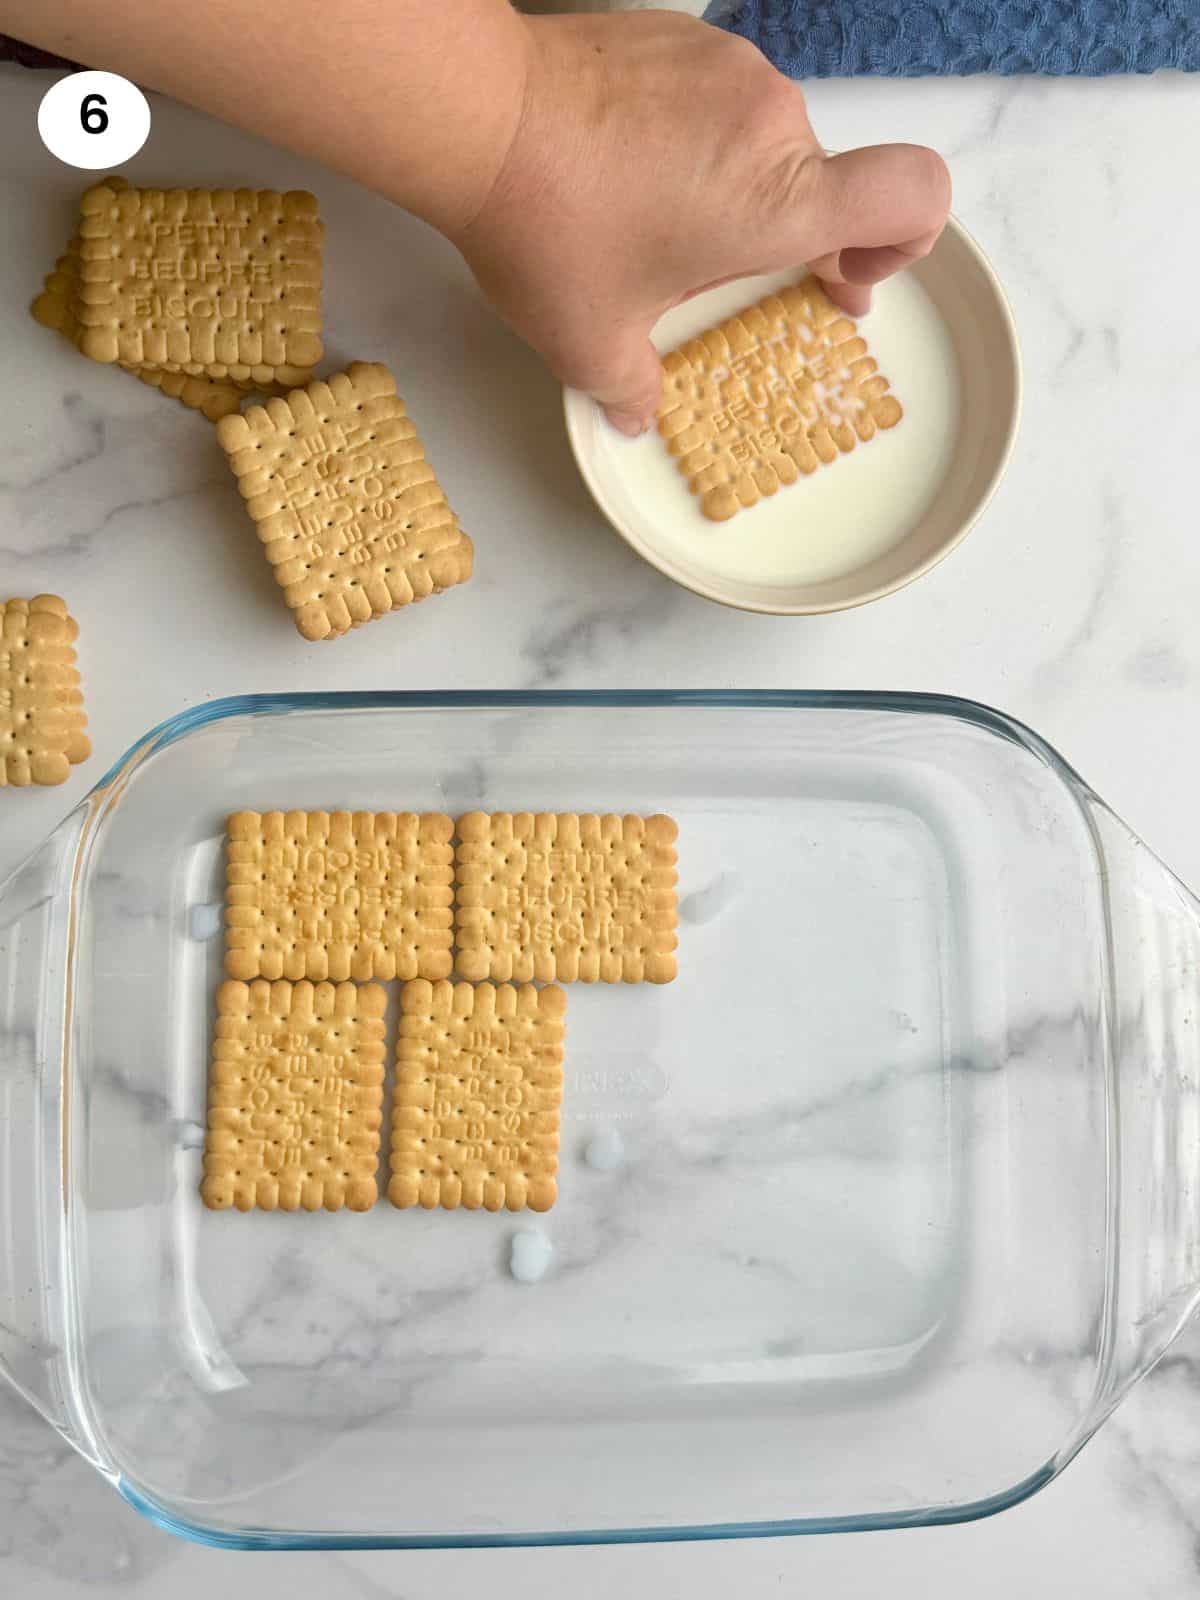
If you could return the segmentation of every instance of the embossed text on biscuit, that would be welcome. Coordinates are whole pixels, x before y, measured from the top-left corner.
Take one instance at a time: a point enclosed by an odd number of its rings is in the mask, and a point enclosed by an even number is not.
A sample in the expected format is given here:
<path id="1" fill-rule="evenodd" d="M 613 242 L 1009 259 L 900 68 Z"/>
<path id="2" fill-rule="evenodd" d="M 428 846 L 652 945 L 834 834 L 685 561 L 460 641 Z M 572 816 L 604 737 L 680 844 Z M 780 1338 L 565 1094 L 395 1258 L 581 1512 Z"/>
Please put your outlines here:
<path id="1" fill-rule="evenodd" d="M 903 411 L 853 322 L 809 279 L 768 297 L 682 346 L 664 359 L 663 393 L 658 428 L 708 519 L 723 520 L 848 453 L 900 421 Z"/>

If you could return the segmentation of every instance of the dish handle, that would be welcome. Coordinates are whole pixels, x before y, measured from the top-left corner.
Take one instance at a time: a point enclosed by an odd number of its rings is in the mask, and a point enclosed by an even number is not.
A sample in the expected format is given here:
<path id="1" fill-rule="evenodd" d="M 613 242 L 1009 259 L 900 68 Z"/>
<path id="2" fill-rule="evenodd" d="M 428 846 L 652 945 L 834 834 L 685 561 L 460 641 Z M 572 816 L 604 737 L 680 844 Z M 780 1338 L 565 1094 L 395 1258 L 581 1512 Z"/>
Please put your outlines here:
<path id="1" fill-rule="evenodd" d="M 1112 1064 L 1109 1099 L 1109 1260 L 1106 1328 L 1100 1383 L 1089 1422 L 1095 1427 L 1129 1388 L 1158 1361 L 1200 1304 L 1200 901 L 1101 803 L 1093 800 L 1090 810 L 1106 878 L 1111 958 L 1107 999 L 1109 1053 Z"/>
<path id="2" fill-rule="evenodd" d="M 71 880 L 85 815 L 83 809 L 68 818 L 50 839 L 0 887 L 0 1373 L 67 1437 L 80 1448 L 71 1398 L 71 1367 L 66 1329 L 69 1311 L 68 1194 L 65 1184 L 65 1043 L 69 1030 L 68 987 L 72 906 Z"/>

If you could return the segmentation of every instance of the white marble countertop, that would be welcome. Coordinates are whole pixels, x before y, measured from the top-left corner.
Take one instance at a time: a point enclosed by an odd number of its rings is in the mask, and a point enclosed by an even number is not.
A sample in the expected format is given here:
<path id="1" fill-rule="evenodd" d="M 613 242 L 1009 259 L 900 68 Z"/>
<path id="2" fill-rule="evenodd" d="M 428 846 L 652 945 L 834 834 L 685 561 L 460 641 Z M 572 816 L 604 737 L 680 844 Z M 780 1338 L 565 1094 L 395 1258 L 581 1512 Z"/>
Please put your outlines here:
<path id="1" fill-rule="evenodd" d="M 206 424 L 118 373 L 89 365 L 30 321 L 24 308 L 65 239 L 81 178 L 44 153 L 33 127 L 43 76 L 0 71 L 0 336 L 6 382 L 0 389 L 0 593 L 62 592 L 78 618 L 95 756 L 61 789 L 7 793 L 0 804 L 0 879 L 46 835 L 119 753 L 158 719 L 212 697 L 252 690 L 409 687 L 851 687 L 951 691 L 999 705 L 1044 733 L 1187 882 L 1200 883 L 1200 845 L 1188 731 L 1200 670 L 1200 640 L 1185 599 L 1200 588 L 1195 488 L 1196 408 L 1190 374 L 1200 343 L 1185 266 L 1200 247 L 1193 191 L 1200 83 L 1168 78 L 1100 83 L 997 81 L 818 84 L 810 94 L 815 125 L 831 147 L 902 137 L 938 145 L 953 162 L 958 212 L 993 258 L 1013 301 L 1026 357 L 1026 417 L 1014 467 L 982 526 L 937 571 L 896 596 L 853 613 L 797 620 L 737 615 L 682 593 L 637 560 L 595 513 L 571 465 L 555 385 L 489 315 L 451 251 L 410 220 L 343 181 L 156 98 L 151 138 L 129 175 L 169 183 L 240 181 L 317 190 L 329 225 L 326 313 L 330 358 L 385 359 L 399 372 L 478 549 L 470 587 L 327 646 L 305 645 L 293 631 Z M 1058 1482 L 1027 1504 L 981 1525 L 867 1536 L 583 1550 L 245 1557 L 185 1546 L 145 1524 L 14 1395 L 0 1395 L 0 1591 L 27 1597 L 249 1595 L 285 1580 L 299 1597 L 414 1596 L 483 1586 L 496 1597 L 567 1584 L 575 1595 L 777 1593 L 1009 1596 L 1018 1590 L 1161 1600 L 1193 1594 L 1200 1580 L 1200 1331 L 1186 1336 Z"/>

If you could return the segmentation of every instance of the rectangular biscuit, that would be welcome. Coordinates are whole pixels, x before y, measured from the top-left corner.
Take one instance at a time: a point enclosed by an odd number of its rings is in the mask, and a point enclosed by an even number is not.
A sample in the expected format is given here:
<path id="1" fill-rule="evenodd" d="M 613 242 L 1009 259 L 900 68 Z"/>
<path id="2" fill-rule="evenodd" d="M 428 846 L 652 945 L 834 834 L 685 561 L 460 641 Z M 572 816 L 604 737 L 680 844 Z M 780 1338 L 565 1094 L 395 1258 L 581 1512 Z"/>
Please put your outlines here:
<path id="1" fill-rule="evenodd" d="M 474 548 L 451 509 L 386 366 L 354 362 L 346 372 L 221 421 L 217 432 L 300 635 L 310 640 L 338 637 L 353 627 L 469 579 Z"/>
<path id="2" fill-rule="evenodd" d="M 88 189 L 81 200 L 78 346 L 91 359 L 223 379 L 246 379 L 259 383 L 304 381 L 322 355 L 320 297 L 322 227 L 315 198 L 304 191 L 134 189 L 105 182 Z"/>
<path id="3" fill-rule="evenodd" d="M 415 981 L 403 987 L 392 1123 L 388 1196 L 396 1207 L 547 1210 L 555 1202 L 561 1101 L 565 995 L 561 988 Z"/>
<path id="4" fill-rule="evenodd" d="M 226 981 L 217 992 L 217 1024 L 210 1073 L 202 1200 L 210 1209 L 367 1210 L 376 1200 L 384 1070 L 386 993 L 381 984 Z"/>
<path id="5" fill-rule="evenodd" d="M 460 818 L 456 859 L 456 970 L 467 980 L 538 981 L 670 982 L 676 975 L 676 823 L 667 816 L 475 813 Z"/>
<path id="6" fill-rule="evenodd" d="M 226 971 L 231 978 L 344 980 L 442 978 L 451 973 L 453 877 L 452 822 L 440 813 L 238 812 L 227 822 Z"/>
<path id="7" fill-rule="evenodd" d="M 900 422 L 903 412 L 852 320 L 832 303 L 812 277 L 763 299 L 665 356 L 659 429 L 706 518 L 721 521 L 831 462 Z"/>
<path id="8" fill-rule="evenodd" d="M 55 785 L 67 780 L 71 765 L 84 761 L 91 753 L 74 645 L 79 629 L 60 596 L 42 594 L 30 600 L 12 599 L 0 603 L 0 786 Z"/>

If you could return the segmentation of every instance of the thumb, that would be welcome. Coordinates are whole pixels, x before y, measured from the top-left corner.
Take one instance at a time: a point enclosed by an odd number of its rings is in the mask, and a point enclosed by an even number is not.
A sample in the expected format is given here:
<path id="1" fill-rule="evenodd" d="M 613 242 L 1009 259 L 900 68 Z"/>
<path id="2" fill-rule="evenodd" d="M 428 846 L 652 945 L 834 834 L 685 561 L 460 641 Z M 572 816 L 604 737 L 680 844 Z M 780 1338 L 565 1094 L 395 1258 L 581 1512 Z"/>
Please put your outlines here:
<path id="1" fill-rule="evenodd" d="M 620 432 L 631 437 L 639 436 L 651 426 L 661 402 L 662 388 L 662 362 L 645 327 L 640 326 L 621 333 L 602 335 L 604 342 L 594 349 L 578 355 L 561 375 L 573 386 L 585 390 L 602 406 L 610 423 Z"/>
<path id="2" fill-rule="evenodd" d="M 812 271 L 828 285 L 857 286 L 858 296 L 869 300 L 869 287 L 926 255 L 940 236 L 948 215 L 951 196 L 950 176 L 941 156 L 923 146 L 887 145 L 859 149 L 823 160 L 814 176 L 809 221 L 811 245 L 806 259 Z"/>
<path id="3" fill-rule="evenodd" d="M 934 151 L 923 146 L 895 144 L 862 148 L 824 159 L 818 169 L 813 202 L 812 231 L 818 254 L 835 249 L 895 246 L 932 234 L 936 237 L 946 222 L 951 200 L 950 176 L 944 160 Z"/>

